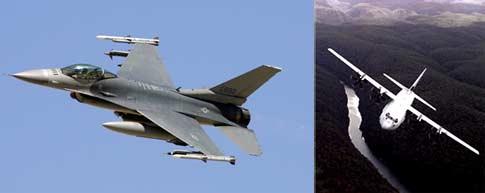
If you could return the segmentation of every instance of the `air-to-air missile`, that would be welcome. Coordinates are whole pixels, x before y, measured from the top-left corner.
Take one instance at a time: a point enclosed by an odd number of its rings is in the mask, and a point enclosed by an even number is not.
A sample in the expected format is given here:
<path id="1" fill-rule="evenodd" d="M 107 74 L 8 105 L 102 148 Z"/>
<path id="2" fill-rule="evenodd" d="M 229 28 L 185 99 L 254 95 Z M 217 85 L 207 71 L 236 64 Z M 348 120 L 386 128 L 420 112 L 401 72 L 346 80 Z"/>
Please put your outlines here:
<path id="1" fill-rule="evenodd" d="M 189 159 L 193 159 L 202 160 L 203 162 L 207 162 L 207 160 L 218 161 L 228 162 L 232 165 L 235 165 L 236 160 L 234 156 L 222 156 L 206 155 L 199 151 L 176 150 L 175 150 L 166 154 L 171 155 L 176 158 Z"/>
<path id="2" fill-rule="evenodd" d="M 97 39 L 110 40 L 114 42 L 121 43 L 126 43 L 130 44 L 139 43 L 148 44 L 156 46 L 160 45 L 159 44 L 159 38 L 157 37 L 155 37 L 151 39 L 142 38 L 138 38 L 127 36 L 111 36 L 103 35 L 100 35 L 96 36 Z"/>

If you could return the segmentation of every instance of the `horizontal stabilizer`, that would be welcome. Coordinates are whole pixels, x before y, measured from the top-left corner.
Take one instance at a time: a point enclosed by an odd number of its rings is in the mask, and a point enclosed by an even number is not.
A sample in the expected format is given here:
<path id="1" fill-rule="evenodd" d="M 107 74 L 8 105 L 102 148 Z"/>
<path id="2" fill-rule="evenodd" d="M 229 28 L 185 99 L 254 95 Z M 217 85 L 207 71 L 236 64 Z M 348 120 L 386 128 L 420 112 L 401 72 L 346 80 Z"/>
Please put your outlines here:
<path id="1" fill-rule="evenodd" d="M 218 94 L 232 96 L 245 99 L 261 86 L 273 76 L 277 73 L 281 71 L 281 69 L 276 67 L 265 65 L 259 67 L 237 77 L 218 85 L 214 87 L 210 88 L 210 90 Z M 236 105 L 241 105 L 240 103 Z"/>
<path id="2" fill-rule="evenodd" d="M 383 75 L 390 80 L 395 84 L 401 88 L 401 89 L 405 90 L 409 90 L 411 93 L 412 91 L 413 90 L 409 89 L 398 82 L 388 75 L 384 73 Z M 436 108 L 434 107 L 426 101 L 419 96 L 413 92 L 415 98 L 427 106 L 435 111 L 436 111 Z M 418 78 L 413 85 L 412 88 L 414 88 L 419 81 L 422 76 L 426 70 L 427 69 L 425 69 Z"/>
<path id="3" fill-rule="evenodd" d="M 251 155 L 258 156 L 262 154 L 262 151 L 257 141 L 256 135 L 255 134 L 253 130 L 246 128 L 230 126 L 220 126 L 216 128 L 219 128 L 227 137 L 228 135 L 229 139 L 235 143 L 243 150 L 247 153 Z"/>
<path id="4" fill-rule="evenodd" d="M 419 101 L 427 106 L 433 110 L 436 111 L 436 108 L 423 99 L 421 97 L 414 93 L 414 97 L 419 100 Z"/>

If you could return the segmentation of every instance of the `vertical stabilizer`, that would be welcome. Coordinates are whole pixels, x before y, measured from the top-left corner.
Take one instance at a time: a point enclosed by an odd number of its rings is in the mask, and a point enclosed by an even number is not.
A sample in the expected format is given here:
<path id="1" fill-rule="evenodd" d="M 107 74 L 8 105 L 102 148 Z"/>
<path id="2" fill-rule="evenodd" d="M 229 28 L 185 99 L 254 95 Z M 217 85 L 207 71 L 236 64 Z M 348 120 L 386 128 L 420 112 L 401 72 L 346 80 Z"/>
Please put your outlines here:
<path id="1" fill-rule="evenodd" d="M 422 98 L 413 92 L 415 98 L 433 110 L 436 111 L 436 108 L 430 104 Z M 411 92 L 414 89 L 422 77 L 424 73 L 425 73 L 427 69 L 425 68 L 419 76 L 415 81 L 411 87 L 409 88 Z"/>
<path id="2" fill-rule="evenodd" d="M 424 73 L 425 73 L 427 69 L 425 68 L 416 80 L 409 89 L 412 90 L 414 89 L 422 77 Z"/>

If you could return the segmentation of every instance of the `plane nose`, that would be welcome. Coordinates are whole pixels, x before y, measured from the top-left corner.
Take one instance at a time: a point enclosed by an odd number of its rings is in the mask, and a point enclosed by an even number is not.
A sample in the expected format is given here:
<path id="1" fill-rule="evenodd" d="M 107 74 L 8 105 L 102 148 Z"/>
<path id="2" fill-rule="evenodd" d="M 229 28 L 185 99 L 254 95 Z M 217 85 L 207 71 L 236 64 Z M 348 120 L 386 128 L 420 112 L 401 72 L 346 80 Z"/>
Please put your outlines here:
<path id="1" fill-rule="evenodd" d="M 42 69 L 38 70 L 33 70 L 25 71 L 17 73 L 10 75 L 18 79 L 33 83 L 38 84 L 44 84 L 48 82 L 47 72 L 45 69 Z"/>
<path id="2" fill-rule="evenodd" d="M 386 130 L 390 130 L 394 129 L 391 127 L 393 127 L 392 123 L 386 120 L 386 121 L 381 122 L 381 128 Z"/>
<path id="3" fill-rule="evenodd" d="M 397 129 L 393 126 L 395 125 L 391 123 L 394 123 L 391 121 L 386 120 L 388 121 L 384 121 L 384 123 L 381 123 L 381 127 L 386 130 L 392 130 Z"/>

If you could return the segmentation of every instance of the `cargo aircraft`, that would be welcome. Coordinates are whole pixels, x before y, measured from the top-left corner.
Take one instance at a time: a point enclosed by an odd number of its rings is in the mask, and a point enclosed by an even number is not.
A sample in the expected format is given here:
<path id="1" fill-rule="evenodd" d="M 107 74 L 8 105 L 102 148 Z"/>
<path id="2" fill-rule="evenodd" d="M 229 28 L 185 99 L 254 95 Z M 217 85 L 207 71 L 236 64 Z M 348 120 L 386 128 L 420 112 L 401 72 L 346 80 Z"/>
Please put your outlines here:
<path id="1" fill-rule="evenodd" d="M 391 101 L 385 105 L 379 118 L 379 123 L 383 129 L 392 130 L 397 129 L 402 124 L 406 117 L 408 111 L 416 115 L 418 121 L 424 121 L 436 129 L 439 134 L 445 134 L 471 151 L 479 156 L 479 151 L 451 133 L 435 122 L 411 106 L 415 98 L 436 112 L 436 108 L 431 105 L 412 91 L 416 87 L 426 70 L 425 68 L 412 85 L 408 88 L 384 73 L 383 75 L 392 82 L 402 89 L 397 95 L 396 95 L 391 92 L 358 68 L 342 56 L 329 47 L 327 50 L 358 74 L 355 78 L 358 84 L 360 84 L 364 81 L 368 82 L 378 90 L 379 94 L 379 98 L 385 95 L 389 97 Z"/>

